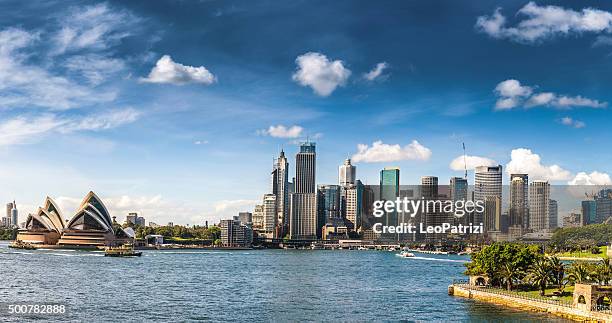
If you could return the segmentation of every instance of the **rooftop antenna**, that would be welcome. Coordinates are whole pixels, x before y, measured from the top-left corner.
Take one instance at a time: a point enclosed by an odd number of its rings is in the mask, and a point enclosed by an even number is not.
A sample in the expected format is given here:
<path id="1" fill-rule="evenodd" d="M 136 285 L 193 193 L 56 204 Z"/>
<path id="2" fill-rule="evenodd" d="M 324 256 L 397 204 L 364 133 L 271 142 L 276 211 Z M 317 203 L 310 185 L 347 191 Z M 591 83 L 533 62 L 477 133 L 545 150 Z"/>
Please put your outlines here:
<path id="1" fill-rule="evenodd" d="M 463 153 L 464 165 L 465 175 L 464 173 L 464 178 L 467 179 L 468 175 L 467 170 L 466 153 L 465 143 L 462 143 Z"/>

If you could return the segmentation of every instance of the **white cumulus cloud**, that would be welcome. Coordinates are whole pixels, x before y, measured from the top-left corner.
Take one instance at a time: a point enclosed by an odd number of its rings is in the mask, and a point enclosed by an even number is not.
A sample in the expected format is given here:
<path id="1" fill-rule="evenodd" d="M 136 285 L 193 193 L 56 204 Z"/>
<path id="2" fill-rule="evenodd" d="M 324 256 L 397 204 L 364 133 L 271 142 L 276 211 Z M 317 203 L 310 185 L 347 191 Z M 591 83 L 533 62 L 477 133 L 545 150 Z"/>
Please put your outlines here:
<path id="1" fill-rule="evenodd" d="M 495 105 L 495 110 L 507 110 L 521 106 L 527 108 L 542 106 L 564 109 L 575 107 L 598 108 L 605 108 L 608 102 L 601 102 L 597 100 L 586 98 L 579 96 L 572 97 L 564 95 L 560 95 L 552 92 L 535 92 L 534 87 L 521 84 L 518 80 L 513 79 L 509 79 L 499 83 L 495 88 L 494 91 L 498 98 Z"/>
<path id="2" fill-rule="evenodd" d="M 141 78 L 140 81 L 150 83 L 163 83 L 179 85 L 194 83 L 208 85 L 216 82 L 217 78 L 203 66 L 196 67 L 183 65 L 172 60 L 172 58 L 168 55 L 163 55 L 157 62 L 146 78 Z"/>
<path id="3" fill-rule="evenodd" d="M 465 155 L 465 160 L 463 155 L 461 155 L 452 160 L 449 166 L 452 170 L 457 171 L 462 171 L 466 168 L 466 164 L 468 170 L 472 170 L 479 166 L 492 166 L 497 165 L 497 161 L 485 157 Z"/>
<path id="4" fill-rule="evenodd" d="M 268 135 L 272 137 L 279 138 L 297 138 L 301 136 L 304 129 L 301 126 L 295 125 L 289 127 L 282 125 L 273 125 L 266 129 L 258 131 L 258 134 L 263 135 Z"/>
<path id="5" fill-rule="evenodd" d="M 568 180 L 572 177 L 572 173 L 555 164 L 551 165 L 542 165 L 541 158 L 538 154 L 533 153 L 530 149 L 523 148 L 519 148 L 512 150 L 510 162 L 506 166 L 506 171 L 508 174 L 521 173 L 525 173 L 529 174 L 530 179 L 555 181 L 562 180 Z"/>
<path id="6" fill-rule="evenodd" d="M 355 162 L 365 162 L 369 163 L 378 162 L 389 162 L 405 160 L 428 160 L 431 155 L 431 150 L 428 148 L 420 144 L 417 140 L 413 140 L 411 143 L 403 147 L 398 144 L 391 145 L 383 143 L 382 141 L 376 141 L 370 146 L 366 144 L 358 144 L 358 152 L 350 158 Z"/>
<path id="7" fill-rule="evenodd" d="M 612 13 L 606 11 L 593 8 L 585 8 L 580 11 L 574 10 L 552 5 L 544 6 L 540 6 L 533 2 L 529 2 L 515 14 L 522 19 L 513 27 L 506 25 L 507 21 L 506 17 L 501 13 L 501 9 L 497 8 L 493 14 L 478 17 L 476 24 L 477 30 L 485 33 L 494 38 L 503 39 L 507 39 L 521 43 L 532 43 L 539 42 L 559 36 L 576 35 L 587 33 L 608 33 L 612 32 Z"/>
<path id="8" fill-rule="evenodd" d="M 317 95 L 325 97 L 330 95 L 337 87 L 344 86 L 351 74 L 350 70 L 346 68 L 341 60 L 330 61 L 326 56 L 320 53 L 312 52 L 307 53 L 296 57 L 297 70 L 293 74 L 292 79 L 303 86 L 310 86 Z"/>
<path id="9" fill-rule="evenodd" d="M 373 69 L 368 72 L 363 74 L 363 76 L 366 80 L 371 81 L 384 78 L 386 76 L 383 74 L 384 70 L 388 68 L 388 64 L 385 62 L 381 62 L 376 65 Z"/>
<path id="10" fill-rule="evenodd" d="M 577 173 L 573 179 L 568 182 L 569 185 L 612 185 L 612 181 L 610 177 L 607 173 L 603 173 L 594 171 L 589 174 L 585 172 L 581 172 Z"/>

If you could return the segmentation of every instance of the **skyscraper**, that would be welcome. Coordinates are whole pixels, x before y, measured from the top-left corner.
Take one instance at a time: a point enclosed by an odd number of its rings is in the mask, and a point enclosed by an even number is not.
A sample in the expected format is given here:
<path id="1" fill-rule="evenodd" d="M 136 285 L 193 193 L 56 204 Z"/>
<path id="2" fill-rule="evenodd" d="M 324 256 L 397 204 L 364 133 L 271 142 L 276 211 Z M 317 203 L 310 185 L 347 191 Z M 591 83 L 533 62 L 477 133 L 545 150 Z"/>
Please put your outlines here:
<path id="1" fill-rule="evenodd" d="M 19 225 L 18 222 L 18 212 L 16 208 L 16 204 L 14 201 L 12 202 L 7 203 L 6 208 L 6 226 L 9 227 L 14 227 Z"/>
<path id="2" fill-rule="evenodd" d="M 282 149 L 280 155 L 275 161 L 271 175 L 272 183 L 272 193 L 276 198 L 275 209 L 277 226 L 276 231 L 276 235 L 279 237 L 283 237 L 287 232 L 289 216 L 289 191 L 288 170 L 289 164 Z"/>
<path id="3" fill-rule="evenodd" d="M 343 186 L 347 186 L 355 184 L 356 176 L 356 166 L 352 165 L 350 159 L 346 159 L 343 165 L 339 166 L 339 185 Z"/>
<path id="4" fill-rule="evenodd" d="M 317 236 L 317 227 L 319 226 L 317 219 L 316 186 L 315 182 L 316 160 L 315 143 L 307 141 L 300 145 L 300 151 L 296 156 L 296 162 L 295 193 L 291 194 L 290 217 L 290 239 L 315 239 Z"/>
<path id="5" fill-rule="evenodd" d="M 262 233 L 267 238 L 276 238 L 276 215 L 277 205 L 276 207 L 277 197 L 273 194 L 265 194 L 263 197 L 263 228 Z"/>
<path id="6" fill-rule="evenodd" d="M 530 228 L 535 231 L 541 231 L 550 229 L 550 219 L 549 221 L 550 214 L 549 210 L 550 206 L 550 185 L 547 181 L 537 180 L 531 182 L 529 189 L 529 196 Z"/>
<path id="7" fill-rule="evenodd" d="M 485 207 L 485 212 L 482 214 L 475 214 L 475 222 L 481 222 L 485 224 L 485 231 L 489 230 L 493 230 L 497 231 L 500 227 L 500 223 L 497 223 L 501 217 L 502 185 L 502 166 L 479 166 L 475 168 L 475 174 L 474 201 L 484 201 Z"/>
<path id="8" fill-rule="evenodd" d="M 556 229 L 558 226 L 558 204 L 556 200 L 549 200 L 549 229 L 552 230 Z"/>
<path id="9" fill-rule="evenodd" d="M 344 190 L 345 218 L 350 229 L 355 231 L 362 226 L 362 211 L 363 213 L 362 203 L 364 190 L 364 186 L 361 181 L 357 180 L 355 183 L 350 185 L 343 188 Z"/>
<path id="10" fill-rule="evenodd" d="M 529 204 L 528 191 L 529 187 L 528 182 L 528 174 L 510 174 L 510 192 L 509 215 L 509 226 L 514 227 L 521 227 L 525 229 L 529 227 Z"/>
<path id="11" fill-rule="evenodd" d="M 468 197 L 468 184 L 467 179 L 460 177 L 451 177 L 450 182 L 450 196 L 451 200 L 456 201 L 462 200 L 466 201 Z"/>
<path id="12" fill-rule="evenodd" d="M 400 184 L 400 169 L 396 167 L 387 167 L 380 171 L 380 200 L 389 201 L 395 201 L 398 196 L 399 198 Z M 398 226 L 398 216 L 397 212 L 385 213 L 382 223 L 386 226 Z M 392 238 L 396 239 L 399 237 L 396 235 L 384 235 L 380 237 L 389 239 Z"/>

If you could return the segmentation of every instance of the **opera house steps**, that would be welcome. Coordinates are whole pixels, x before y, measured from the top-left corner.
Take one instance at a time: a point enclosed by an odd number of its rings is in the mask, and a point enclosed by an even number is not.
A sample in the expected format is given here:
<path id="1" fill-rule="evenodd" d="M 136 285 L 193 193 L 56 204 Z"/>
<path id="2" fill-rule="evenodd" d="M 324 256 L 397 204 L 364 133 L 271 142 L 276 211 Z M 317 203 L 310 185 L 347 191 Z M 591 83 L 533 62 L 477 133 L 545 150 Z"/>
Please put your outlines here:
<path id="1" fill-rule="evenodd" d="M 133 242 L 133 237 L 128 236 L 111 218 L 107 209 L 100 198 L 94 193 L 90 191 L 83 200 L 75 214 L 68 222 L 64 221 L 58 206 L 51 198 L 47 197 L 45 201 L 44 207 L 39 208 L 37 214 L 30 214 L 26 221 L 26 227 L 18 232 L 17 240 L 37 245 L 43 245 L 48 248 L 83 249 L 91 248 L 93 249 L 120 245 Z"/>

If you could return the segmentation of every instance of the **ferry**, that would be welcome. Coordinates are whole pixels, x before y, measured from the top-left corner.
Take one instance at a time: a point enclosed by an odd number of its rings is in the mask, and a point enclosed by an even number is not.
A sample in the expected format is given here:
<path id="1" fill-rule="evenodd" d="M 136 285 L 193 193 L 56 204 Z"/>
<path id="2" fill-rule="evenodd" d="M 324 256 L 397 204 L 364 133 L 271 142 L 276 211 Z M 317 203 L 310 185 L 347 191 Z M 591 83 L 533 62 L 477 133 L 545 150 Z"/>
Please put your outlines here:
<path id="1" fill-rule="evenodd" d="M 123 246 L 117 247 L 109 247 L 105 248 L 105 256 L 114 257 L 134 257 L 141 256 L 143 252 L 135 252 L 133 244 L 124 244 Z"/>

